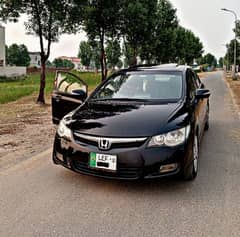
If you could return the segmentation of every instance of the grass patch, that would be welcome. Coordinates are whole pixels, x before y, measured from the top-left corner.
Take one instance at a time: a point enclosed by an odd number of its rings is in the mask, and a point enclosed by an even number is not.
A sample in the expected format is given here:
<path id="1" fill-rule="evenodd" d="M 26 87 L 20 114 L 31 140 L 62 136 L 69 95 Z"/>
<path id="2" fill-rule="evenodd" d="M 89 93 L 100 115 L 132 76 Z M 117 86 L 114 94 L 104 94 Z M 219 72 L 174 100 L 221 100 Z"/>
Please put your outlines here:
<path id="1" fill-rule="evenodd" d="M 84 72 L 80 72 L 74 71 L 73 73 L 80 77 L 80 78 L 88 84 L 89 88 L 90 91 L 94 89 L 101 82 L 101 77 L 100 73 L 96 74 L 97 73 Z"/>
<path id="2" fill-rule="evenodd" d="M 30 95 L 34 93 L 38 94 L 40 82 L 40 77 L 39 73 L 28 74 L 25 78 L 16 79 L 14 78 L 1 78 L 0 83 L 0 104 L 9 103 L 7 102 L 15 101 L 21 98 L 22 97 Z M 77 75 L 88 84 L 89 88 L 89 90 L 93 90 L 100 82 L 101 78 L 100 74 L 93 73 L 87 72 L 78 72 L 74 71 L 73 73 Z M 52 92 L 54 83 L 55 73 L 47 73 L 46 78 L 46 86 L 45 90 L 46 96 L 50 96 L 51 92 Z"/>

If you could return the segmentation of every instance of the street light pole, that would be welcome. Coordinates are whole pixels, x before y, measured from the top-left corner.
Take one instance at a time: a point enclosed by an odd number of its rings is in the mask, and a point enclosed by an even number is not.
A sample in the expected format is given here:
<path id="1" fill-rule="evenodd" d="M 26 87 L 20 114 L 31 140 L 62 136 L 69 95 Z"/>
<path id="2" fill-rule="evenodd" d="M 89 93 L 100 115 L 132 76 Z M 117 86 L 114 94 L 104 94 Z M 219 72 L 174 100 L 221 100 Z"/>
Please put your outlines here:
<path id="1" fill-rule="evenodd" d="M 236 66 L 237 50 L 237 19 L 238 21 L 237 15 L 235 11 L 224 8 L 221 9 L 221 10 L 232 13 L 234 15 L 235 19 L 235 34 L 234 49 L 234 66 L 233 79 L 235 80 L 237 79 L 236 72 Z"/>

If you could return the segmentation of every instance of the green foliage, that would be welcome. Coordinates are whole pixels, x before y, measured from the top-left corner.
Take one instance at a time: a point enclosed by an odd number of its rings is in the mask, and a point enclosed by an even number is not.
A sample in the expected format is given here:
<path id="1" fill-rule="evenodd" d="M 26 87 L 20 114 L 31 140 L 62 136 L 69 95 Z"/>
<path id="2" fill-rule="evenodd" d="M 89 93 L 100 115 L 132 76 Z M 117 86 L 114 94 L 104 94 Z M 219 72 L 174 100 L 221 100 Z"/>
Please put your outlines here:
<path id="1" fill-rule="evenodd" d="M 118 40 L 108 40 L 106 50 L 106 54 L 108 67 L 112 69 L 119 63 L 121 55 L 121 49 L 120 44 Z"/>
<path id="2" fill-rule="evenodd" d="M 51 61 L 48 60 L 46 63 L 46 67 L 49 68 L 51 68 L 53 66 L 51 62 Z"/>
<path id="3" fill-rule="evenodd" d="M 201 63 L 202 64 L 207 64 L 212 67 L 216 67 L 217 65 L 217 60 L 214 55 L 213 55 L 209 53 L 207 54 L 202 58 Z"/>
<path id="4" fill-rule="evenodd" d="M 101 68 L 101 63 L 100 65 L 101 59 L 101 51 L 99 43 L 98 42 L 92 45 L 92 60 L 94 64 L 94 66 L 97 70 Z"/>
<path id="5" fill-rule="evenodd" d="M 30 62 L 30 58 L 27 47 L 25 45 L 21 45 L 13 44 L 11 46 L 7 47 L 6 48 L 6 58 L 7 64 L 11 65 L 12 66 L 29 66 Z"/>
<path id="6" fill-rule="evenodd" d="M 107 64 L 105 51 L 105 47 L 106 41 L 108 36 L 115 37 L 119 31 L 121 21 L 120 20 L 121 12 L 122 0 L 117 1 L 107 0 L 92 0 L 88 1 L 88 5 L 85 9 L 84 25 L 84 29 L 88 36 L 91 41 L 98 41 L 100 46 L 101 53 L 100 57 L 100 61 L 102 72 L 102 80 L 106 79 L 107 73 Z"/>
<path id="7" fill-rule="evenodd" d="M 226 64 L 231 65 L 235 64 L 234 63 L 234 50 L 235 40 L 233 40 L 235 39 L 231 40 L 229 44 L 227 46 L 227 52 L 224 58 L 225 58 L 225 59 L 228 63 Z M 240 44 L 237 40 L 237 65 L 240 65 Z"/>
<path id="8" fill-rule="evenodd" d="M 136 57 L 139 56 L 144 61 L 148 63 L 163 63 L 176 62 L 186 64 L 184 63 L 192 64 L 193 60 L 201 56 L 203 51 L 203 46 L 199 38 L 195 36 L 192 32 L 178 25 L 178 20 L 176 15 L 176 11 L 168 0 L 152 1 L 147 1 L 141 0 L 135 1 L 128 1 L 123 9 L 124 14 L 122 34 L 124 39 L 124 45 L 125 65 L 136 64 Z"/>
<path id="9" fill-rule="evenodd" d="M 49 1 L 43 0 L 0 0 L 0 20 L 7 21 L 7 20 L 11 21 L 16 22 L 22 14 L 26 14 L 28 19 L 25 23 L 26 30 L 28 34 L 32 34 L 39 37 L 41 56 L 41 66 L 42 68 L 41 73 L 40 88 L 38 97 L 37 102 L 41 103 L 45 103 L 44 95 L 45 85 L 46 85 L 45 78 L 45 64 L 49 57 L 52 42 L 58 41 L 60 35 L 65 32 L 70 32 L 75 28 L 76 24 L 73 23 L 73 19 L 75 20 L 77 18 L 79 24 L 82 15 L 78 12 L 84 0 L 67 0 L 69 1 L 61 0 L 53 0 Z M 74 14 L 78 14 L 78 17 Z"/>
<path id="10" fill-rule="evenodd" d="M 220 57 L 218 61 L 218 66 L 221 68 L 223 68 L 224 62 L 224 58 L 222 57 Z"/>
<path id="11" fill-rule="evenodd" d="M 236 29 L 234 29 L 234 32 L 236 30 L 237 36 L 239 40 L 240 38 L 240 20 L 238 20 L 236 24 Z"/>
<path id="12" fill-rule="evenodd" d="M 90 66 L 93 55 L 92 49 L 90 43 L 86 41 L 83 41 L 80 43 L 78 56 L 81 60 L 82 65 L 87 66 L 85 67 L 89 67 Z"/>
<path id="13" fill-rule="evenodd" d="M 150 53 L 152 45 L 154 42 L 154 33 L 156 33 L 154 30 L 156 25 L 157 19 L 157 0 L 147 1 L 149 0 L 124 0 L 123 8 L 122 13 L 122 22 L 121 33 L 123 36 L 125 43 L 125 52 L 127 52 L 127 60 L 129 64 L 133 65 L 137 63 L 137 57 L 141 52 L 143 59 L 151 57 L 148 54 Z M 131 58 L 128 57 L 131 56 Z"/>
<path id="14" fill-rule="evenodd" d="M 54 60 L 52 64 L 57 68 L 67 68 L 72 69 L 74 68 L 74 64 L 69 60 L 65 59 L 58 58 L 54 59 Z"/>
<path id="15" fill-rule="evenodd" d="M 156 19 L 156 29 L 154 41 L 155 43 L 155 47 L 153 52 L 155 55 L 155 61 L 159 63 L 164 63 L 175 62 L 175 57 L 176 49 L 175 45 L 176 41 L 176 35 L 174 31 L 178 25 L 178 20 L 176 14 L 176 9 L 174 9 L 171 3 L 167 0 L 160 0 L 157 6 Z"/>

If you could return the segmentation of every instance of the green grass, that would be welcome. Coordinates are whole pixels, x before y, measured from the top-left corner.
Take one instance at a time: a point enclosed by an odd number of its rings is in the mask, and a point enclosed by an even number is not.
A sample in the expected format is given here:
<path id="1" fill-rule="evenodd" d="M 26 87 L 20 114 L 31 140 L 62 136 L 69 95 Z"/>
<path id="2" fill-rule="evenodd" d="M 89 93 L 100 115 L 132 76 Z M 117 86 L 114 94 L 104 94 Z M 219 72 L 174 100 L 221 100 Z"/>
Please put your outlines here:
<path id="1" fill-rule="evenodd" d="M 37 73 L 33 74 L 29 74 L 26 78 L 19 79 L 17 80 L 13 78 L 13 79 L 0 78 L 0 104 L 9 103 L 7 102 L 15 101 L 21 98 L 22 97 L 30 95 L 34 93 L 38 93 L 39 89 L 40 79 L 40 75 Z M 78 72 L 72 72 L 77 75 L 89 85 L 89 90 L 92 90 L 97 86 L 100 81 L 100 74 L 85 72 L 82 73 Z M 45 92 L 48 97 L 51 93 L 53 89 L 55 73 L 47 73 L 46 78 L 46 85 Z"/>
<path id="2" fill-rule="evenodd" d="M 87 72 L 78 72 L 74 71 L 73 73 L 77 75 L 84 81 L 88 84 L 89 88 L 90 91 L 94 89 L 101 81 L 101 76 L 99 72 L 99 74 Z"/>

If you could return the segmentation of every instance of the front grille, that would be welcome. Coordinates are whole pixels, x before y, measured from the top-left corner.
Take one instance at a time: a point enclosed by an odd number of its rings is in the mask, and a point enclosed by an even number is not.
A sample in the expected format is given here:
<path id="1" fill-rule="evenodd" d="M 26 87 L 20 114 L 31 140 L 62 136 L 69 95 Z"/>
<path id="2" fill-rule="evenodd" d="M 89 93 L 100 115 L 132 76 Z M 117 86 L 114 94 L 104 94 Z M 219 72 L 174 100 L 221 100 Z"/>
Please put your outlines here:
<path id="1" fill-rule="evenodd" d="M 118 167 L 118 169 L 116 173 L 103 171 L 101 170 L 96 170 L 89 168 L 88 163 L 77 160 L 73 160 L 72 165 L 75 170 L 78 171 L 88 174 L 96 175 L 98 176 L 112 178 L 117 178 L 132 179 L 136 179 L 140 177 L 141 176 L 141 172 L 140 169 L 136 168 L 130 168 Z"/>
<path id="2" fill-rule="evenodd" d="M 139 147 L 143 145 L 147 139 L 148 138 L 118 138 L 120 139 L 114 138 L 105 138 L 111 140 L 112 140 L 110 149 L 129 148 L 135 148 Z M 76 132 L 73 133 L 74 140 L 78 143 L 80 143 L 90 145 L 97 147 L 98 147 L 98 137 L 84 136 L 86 135 L 79 134 Z M 124 141 L 125 140 L 127 141 Z"/>

